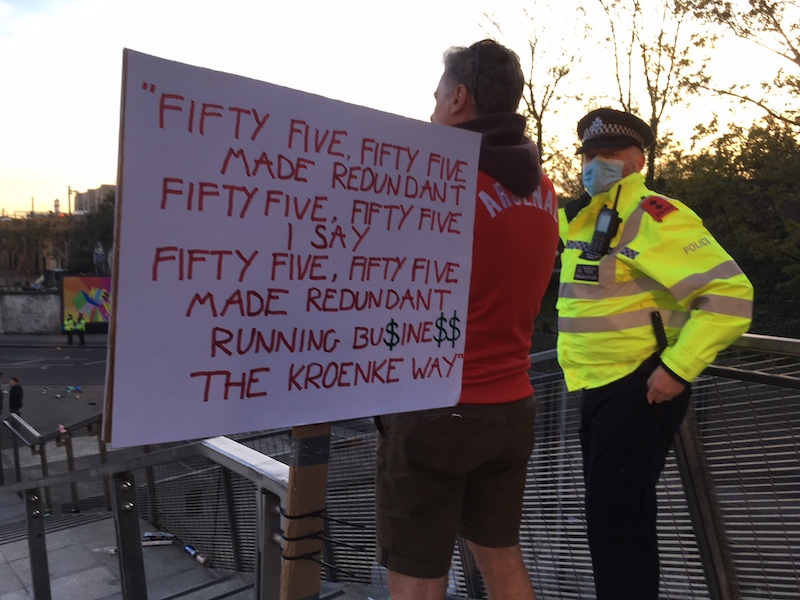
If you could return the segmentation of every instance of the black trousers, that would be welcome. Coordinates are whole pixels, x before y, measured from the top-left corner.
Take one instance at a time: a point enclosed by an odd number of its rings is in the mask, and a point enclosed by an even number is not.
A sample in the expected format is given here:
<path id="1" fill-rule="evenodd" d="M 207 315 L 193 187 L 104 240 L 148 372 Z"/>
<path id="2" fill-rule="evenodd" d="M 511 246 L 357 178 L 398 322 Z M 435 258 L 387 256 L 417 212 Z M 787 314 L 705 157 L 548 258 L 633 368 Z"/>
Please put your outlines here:
<path id="1" fill-rule="evenodd" d="M 677 397 L 665 403 L 650 405 L 647 401 L 647 379 L 658 363 L 654 356 L 632 374 L 601 388 L 583 391 L 580 433 L 586 493 L 585 500 L 588 537 L 594 573 L 597 600 L 654 600 L 658 598 L 659 566 L 656 521 L 657 517 L 656 486 L 674 437 L 686 412 L 691 392 L 689 386 Z"/>

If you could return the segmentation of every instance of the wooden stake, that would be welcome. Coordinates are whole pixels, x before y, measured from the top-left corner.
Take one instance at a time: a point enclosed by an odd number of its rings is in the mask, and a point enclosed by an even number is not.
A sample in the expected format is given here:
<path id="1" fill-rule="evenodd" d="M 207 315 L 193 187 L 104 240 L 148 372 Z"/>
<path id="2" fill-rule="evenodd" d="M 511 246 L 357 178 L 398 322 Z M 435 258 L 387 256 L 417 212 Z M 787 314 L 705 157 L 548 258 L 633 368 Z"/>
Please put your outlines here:
<path id="1" fill-rule="evenodd" d="M 293 427 L 292 432 L 292 462 L 290 466 L 289 485 L 285 513 L 284 541 L 281 575 L 280 600 L 302 600 L 319 597 L 322 541 L 313 536 L 321 534 L 324 528 L 324 520 L 320 517 L 326 505 L 331 423 Z"/>

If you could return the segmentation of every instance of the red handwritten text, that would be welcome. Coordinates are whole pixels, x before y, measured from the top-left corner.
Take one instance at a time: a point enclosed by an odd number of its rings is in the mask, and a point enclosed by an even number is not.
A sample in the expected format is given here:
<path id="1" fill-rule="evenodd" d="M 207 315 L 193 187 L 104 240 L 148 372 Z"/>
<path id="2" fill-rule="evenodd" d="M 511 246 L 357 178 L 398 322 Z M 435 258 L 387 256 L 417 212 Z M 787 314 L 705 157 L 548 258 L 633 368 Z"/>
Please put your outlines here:
<path id="1" fill-rule="evenodd" d="M 267 396 L 268 394 L 266 390 L 254 391 L 253 386 L 261 382 L 257 375 L 261 373 L 265 373 L 271 370 L 267 367 L 252 369 L 246 372 L 241 372 L 241 377 L 235 378 L 230 371 L 199 371 L 190 373 L 191 378 L 200 377 L 205 377 L 205 381 L 203 397 L 203 402 L 208 402 L 211 395 L 211 388 L 212 380 L 222 379 L 223 399 L 228 400 L 232 390 L 238 389 L 239 393 L 239 399 L 259 397 Z"/>
<path id="2" fill-rule="evenodd" d="M 347 132 L 342 130 L 334 130 L 313 128 L 313 136 L 311 127 L 304 120 L 292 119 L 290 123 L 290 129 L 288 141 L 288 148 L 292 149 L 298 140 L 302 143 L 304 152 L 309 152 L 311 147 L 318 154 L 323 153 L 339 157 L 345 157 L 344 153 L 339 149 L 342 143 L 343 138 L 347 136 Z"/>
<path id="3" fill-rule="evenodd" d="M 244 121 L 245 134 L 254 142 L 265 126 L 270 116 L 269 114 L 260 115 L 255 108 L 250 109 L 232 106 L 226 107 L 220 104 L 202 102 L 198 104 L 195 100 L 190 100 L 187 105 L 185 97 L 177 94 L 162 94 L 159 103 L 159 125 L 161 129 L 165 129 L 168 115 L 172 112 L 183 114 L 184 122 L 187 132 L 205 135 L 209 120 L 220 120 L 231 130 L 235 138 L 239 140 Z M 232 118 L 234 123 L 225 122 Z"/>
<path id="4" fill-rule="evenodd" d="M 318 311 L 325 312 L 361 311 L 376 308 L 384 308 L 392 310 L 432 310 L 443 310 L 446 297 L 451 294 L 452 290 L 442 289 L 412 290 L 411 289 L 399 290 L 387 288 L 381 288 L 365 290 L 357 290 L 330 288 L 322 289 L 314 287 L 308 289 L 306 301 L 306 312 Z"/>
<path id="5" fill-rule="evenodd" d="M 262 168 L 265 169 L 270 178 L 281 180 L 292 180 L 300 182 L 307 182 L 306 171 L 316 163 L 312 160 L 300 157 L 294 160 L 281 154 L 271 157 L 264 151 L 256 158 L 249 160 L 246 153 L 243 149 L 236 150 L 229 148 L 223 161 L 220 173 L 224 175 L 228 173 L 231 160 L 236 159 L 248 177 L 255 177 L 260 173 Z"/>
<path id="6" fill-rule="evenodd" d="M 414 206 L 408 206 L 388 204 L 383 204 L 376 202 L 369 202 L 361 200 L 354 200 L 351 211 L 351 223 L 355 223 L 358 220 L 367 225 L 372 225 L 378 218 L 386 218 L 386 231 L 391 230 L 394 222 L 398 231 L 401 229 L 407 218 L 414 209 Z"/>
<path id="7" fill-rule="evenodd" d="M 287 314 L 286 310 L 273 307 L 290 291 L 286 289 L 268 289 L 264 295 L 254 290 L 248 290 L 243 294 L 241 290 L 236 290 L 225 299 L 217 299 L 213 293 L 207 291 L 205 294 L 197 293 L 192 297 L 186 312 L 187 317 L 193 316 L 195 310 L 204 307 L 212 317 L 225 317 L 229 311 L 239 316 L 244 317 L 283 315 Z"/>
<path id="8" fill-rule="evenodd" d="M 221 280 L 223 276 L 223 265 L 229 265 L 226 271 L 239 268 L 238 281 L 243 281 L 247 271 L 258 254 L 257 250 L 252 252 L 248 258 L 238 250 L 185 249 L 174 246 L 156 247 L 152 270 L 152 281 L 159 280 L 159 270 L 163 263 L 174 263 L 175 273 L 179 281 L 195 279 L 195 270 L 200 270 L 200 278 L 208 277 L 207 268 L 197 267 L 209 263 L 215 274 L 216 280 Z M 235 255 L 240 261 L 225 261 L 225 259 Z"/>
<path id="9" fill-rule="evenodd" d="M 319 330 L 300 328 L 295 327 L 288 332 L 273 329 L 268 334 L 256 328 L 231 330 L 215 326 L 212 331 L 211 340 L 211 356 L 215 357 L 220 353 L 228 356 L 263 353 L 271 354 L 281 352 L 297 353 L 317 351 L 329 353 L 334 351 L 338 346 L 340 342 L 334 329 Z"/>
<path id="10" fill-rule="evenodd" d="M 374 383 L 389 384 L 401 381 L 395 372 L 404 359 L 400 358 L 392 358 L 381 360 L 370 360 L 365 363 L 348 361 L 339 363 L 334 361 L 324 365 L 320 363 L 314 362 L 303 365 L 292 364 L 289 369 L 288 382 L 288 390 L 327 389 L 335 387 L 346 387 L 355 386 L 361 383 L 367 384 Z"/>
<path id="11" fill-rule="evenodd" d="M 415 379 L 424 379 L 436 376 L 440 378 L 445 377 L 449 377 L 460 356 L 455 354 L 451 360 L 446 357 L 428 357 L 424 364 L 422 362 L 418 363 L 416 359 L 412 357 L 412 377 Z"/>

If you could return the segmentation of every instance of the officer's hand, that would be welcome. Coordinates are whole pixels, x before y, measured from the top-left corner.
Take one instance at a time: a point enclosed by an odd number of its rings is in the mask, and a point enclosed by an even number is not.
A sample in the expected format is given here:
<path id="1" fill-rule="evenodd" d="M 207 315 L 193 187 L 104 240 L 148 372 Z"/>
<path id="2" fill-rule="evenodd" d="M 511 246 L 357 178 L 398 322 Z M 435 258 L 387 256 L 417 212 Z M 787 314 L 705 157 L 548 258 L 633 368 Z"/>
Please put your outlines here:
<path id="1" fill-rule="evenodd" d="M 677 380 L 668 373 L 662 366 L 658 366 L 649 377 L 647 381 L 648 388 L 647 399 L 650 404 L 666 402 L 672 399 L 684 390 L 685 385 Z"/>

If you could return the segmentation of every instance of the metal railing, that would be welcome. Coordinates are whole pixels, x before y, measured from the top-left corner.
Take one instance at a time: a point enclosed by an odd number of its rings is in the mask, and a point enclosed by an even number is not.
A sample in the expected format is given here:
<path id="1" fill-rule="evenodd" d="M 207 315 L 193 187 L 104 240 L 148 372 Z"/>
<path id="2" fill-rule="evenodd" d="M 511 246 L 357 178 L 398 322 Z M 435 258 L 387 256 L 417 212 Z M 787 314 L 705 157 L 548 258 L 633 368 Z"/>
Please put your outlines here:
<path id="1" fill-rule="evenodd" d="M 279 597 L 281 554 L 278 539 L 281 529 L 281 507 L 285 504 L 289 475 L 288 466 L 227 438 L 220 437 L 141 454 L 118 462 L 101 464 L 76 471 L 69 471 L 7 485 L 3 491 L 24 493 L 32 587 L 35 600 L 47 600 L 51 598 L 47 557 L 44 516 L 50 508 L 40 490 L 62 486 L 70 486 L 79 480 L 96 480 L 111 479 L 112 510 L 114 515 L 123 597 L 127 600 L 148 600 L 147 587 L 144 569 L 139 518 L 145 516 L 139 507 L 154 515 L 155 506 L 142 502 L 142 492 L 148 493 L 159 484 L 154 480 L 143 486 L 137 485 L 136 471 L 146 471 L 165 465 L 185 465 L 189 462 L 204 462 L 229 477 L 236 476 L 249 483 L 255 492 L 249 502 L 255 507 L 256 521 L 252 529 L 255 535 L 254 568 L 257 574 L 255 589 L 257 598 L 275 599 Z M 233 519 L 232 526 L 234 541 L 240 528 Z M 234 515 L 233 504 L 227 507 L 229 515 Z"/>
<path id="2" fill-rule="evenodd" d="M 661 598 L 758 599 L 800 599 L 800 352 L 799 341 L 748 335 L 724 353 L 694 385 L 693 408 L 683 425 L 659 483 L 659 533 L 662 568 Z M 280 532 L 280 518 L 268 504 L 283 506 L 293 446 L 288 429 L 158 449 L 100 461 L 100 453 L 89 450 L 90 438 L 70 429 L 76 471 L 70 471 L 66 440 L 62 432 L 59 450 L 44 448 L 58 440 L 39 437 L 39 452 L 16 469 L 23 479 L 5 490 L 51 490 L 48 504 L 41 492 L 39 511 L 51 507 L 105 508 L 104 479 L 111 477 L 111 505 L 118 522 L 126 522 L 125 502 L 134 502 L 141 518 L 199 548 L 218 566 L 258 574 L 257 598 L 275 598 L 281 549 L 272 538 Z M 594 598 L 592 572 L 585 532 L 581 459 L 577 431 L 579 421 L 577 396 L 567 392 L 552 352 L 534 354 L 531 375 L 537 392 L 537 444 L 530 461 L 521 534 L 522 551 L 540 599 Z M 315 559 L 325 580 L 385 585 L 384 573 L 375 563 L 373 471 L 375 434 L 369 419 L 334 424 L 331 436 L 323 553 Z M 457 544 L 450 579 L 450 593 L 477 598 L 485 596 L 466 549 Z M 120 542 L 120 556 L 129 561 L 136 551 Z M 138 533 L 119 527 L 122 536 L 131 536 L 138 545 Z M 47 471 L 39 464 L 47 456 Z"/>

